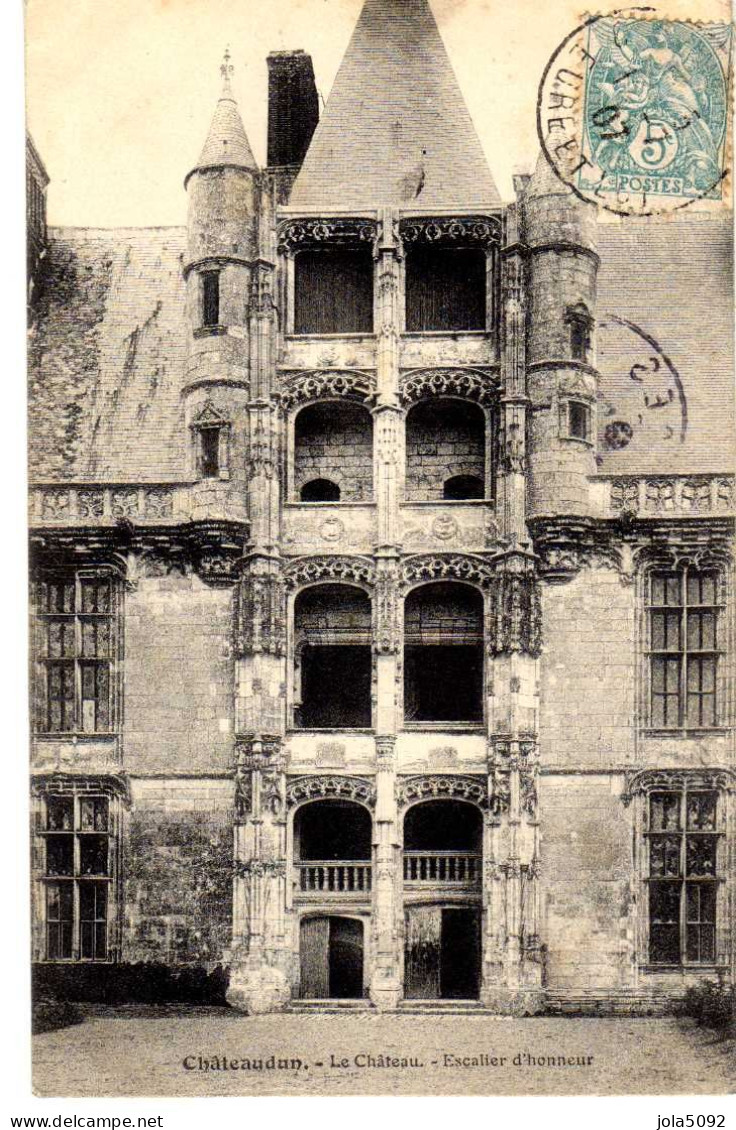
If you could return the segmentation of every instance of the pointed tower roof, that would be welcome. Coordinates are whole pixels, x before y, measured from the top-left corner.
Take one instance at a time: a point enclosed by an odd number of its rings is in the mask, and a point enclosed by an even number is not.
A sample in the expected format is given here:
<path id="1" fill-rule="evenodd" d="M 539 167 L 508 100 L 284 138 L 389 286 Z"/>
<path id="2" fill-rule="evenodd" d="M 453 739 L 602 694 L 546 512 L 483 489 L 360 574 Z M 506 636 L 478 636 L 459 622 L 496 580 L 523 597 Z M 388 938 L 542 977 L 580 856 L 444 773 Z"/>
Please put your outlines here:
<path id="1" fill-rule="evenodd" d="M 298 207 L 333 207 L 347 210 L 385 206 L 451 207 L 500 206 L 500 198 L 427 0 L 366 0 L 324 111 L 291 194 L 289 204 Z"/>
<path id="2" fill-rule="evenodd" d="M 222 77 L 222 89 L 210 127 L 206 141 L 197 163 L 187 176 L 186 180 L 197 170 L 210 167 L 230 166 L 253 170 L 257 167 L 240 115 L 231 86 L 231 78 L 233 67 L 230 62 L 230 51 L 226 49 L 220 69 Z"/>

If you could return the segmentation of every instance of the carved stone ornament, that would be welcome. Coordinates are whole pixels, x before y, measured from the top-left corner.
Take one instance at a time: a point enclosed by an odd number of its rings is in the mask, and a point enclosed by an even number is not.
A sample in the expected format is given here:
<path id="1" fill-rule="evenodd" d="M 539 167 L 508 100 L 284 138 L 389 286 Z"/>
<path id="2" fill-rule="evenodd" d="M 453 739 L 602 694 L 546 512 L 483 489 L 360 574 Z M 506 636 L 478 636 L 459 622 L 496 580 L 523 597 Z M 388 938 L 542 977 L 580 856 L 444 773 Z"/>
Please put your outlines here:
<path id="1" fill-rule="evenodd" d="M 281 737 L 274 735 L 241 735 L 235 741 L 235 757 L 237 765 L 251 770 L 253 769 L 260 770 L 267 767 L 272 767 L 282 770 L 281 756 L 283 743 Z"/>
<path id="2" fill-rule="evenodd" d="M 449 396 L 472 400 L 482 405 L 493 405 L 499 396 L 496 382 L 490 373 L 468 368 L 431 368 L 407 371 L 401 375 L 399 395 L 402 404 L 408 404 L 428 398 Z"/>
<path id="3" fill-rule="evenodd" d="M 245 821 L 252 811 L 252 778 L 250 769 L 240 764 L 236 767 L 234 779 L 234 817 L 235 823 L 241 823 Z"/>
<path id="4" fill-rule="evenodd" d="M 330 219 L 303 219 L 282 221 L 278 227 L 278 251 L 282 253 L 327 243 L 334 245 L 357 245 L 375 242 L 378 232 L 377 221 L 366 219 Z"/>
<path id="5" fill-rule="evenodd" d="M 239 589 L 236 616 L 236 641 L 238 653 L 242 655 L 268 654 L 280 657 L 285 653 L 286 622 L 284 585 L 281 576 L 274 574 L 256 574 L 250 573 L 243 576 Z"/>
<path id="6" fill-rule="evenodd" d="M 239 878 L 262 877 L 284 878 L 286 874 L 286 863 L 282 860 L 254 860 L 244 861 L 236 860 L 233 865 L 234 875 Z"/>
<path id="7" fill-rule="evenodd" d="M 279 403 L 284 411 L 289 411 L 301 404 L 321 400 L 350 400 L 364 403 L 370 400 L 375 393 L 375 382 L 370 374 L 355 370 L 318 370 L 289 376 L 277 397 Z"/>
<path id="8" fill-rule="evenodd" d="M 423 218 L 405 219 L 400 222 L 400 235 L 405 243 L 423 243 L 434 244 L 441 243 L 459 246 L 478 245 L 485 246 L 499 243 L 501 236 L 501 223 L 499 218 L 494 216 L 470 216 L 453 218 Z"/>
<path id="9" fill-rule="evenodd" d="M 729 568 L 732 561 L 731 531 L 698 528 L 688 529 L 680 527 L 676 529 L 657 531 L 647 543 L 636 546 L 632 552 L 633 566 L 638 571 L 657 568 L 675 570 L 687 565 L 699 569 L 723 570 Z"/>
<path id="10" fill-rule="evenodd" d="M 314 583 L 339 581 L 352 582 L 373 587 L 375 580 L 375 568 L 370 559 L 358 556 L 334 556 L 309 557 L 296 559 L 285 569 L 284 578 L 287 588 L 292 589 Z"/>
<path id="11" fill-rule="evenodd" d="M 492 567 L 481 557 L 469 554 L 451 553 L 434 555 L 430 554 L 413 555 L 404 559 L 401 564 L 401 583 L 404 588 L 419 582 L 449 580 L 465 581 L 484 587 L 492 586 L 495 578 L 495 573 Z"/>
<path id="12" fill-rule="evenodd" d="M 434 774 L 423 776 L 417 776 L 398 780 L 396 788 L 396 795 L 399 805 L 406 806 L 423 800 L 445 798 L 466 800 L 484 808 L 488 802 L 488 791 L 485 778 L 454 774 Z"/>
<path id="13" fill-rule="evenodd" d="M 379 574 L 376 581 L 373 604 L 374 636 L 374 648 L 378 655 L 392 655 L 398 653 L 403 644 L 399 622 L 397 580 L 395 575 Z"/>
<path id="14" fill-rule="evenodd" d="M 539 570 L 541 575 L 550 581 L 565 581 L 571 579 L 584 567 L 611 568 L 621 576 L 625 573 L 621 551 L 612 541 L 614 531 L 604 525 L 588 519 L 541 519 L 530 523 L 535 551 L 539 558 Z"/>
<path id="15" fill-rule="evenodd" d="M 627 807 L 636 794 L 647 794 L 656 790 L 710 790 L 724 792 L 732 792 L 736 790 L 736 770 L 726 767 L 709 769 L 642 769 L 626 775 L 626 785 L 621 799 Z"/>
<path id="16" fill-rule="evenodd" d="M 374 783 L 364 778 L 332 775 L 333 776 L 306 776 L 290 780 L 286 787 L 286 803 L 289 808 L 308 801 L 331 798 L 351 800 L 370 807 L 375 806 L 376 792 Z"/>
<path id="17" fill-rule="evenodd" d="M 534 574 L 500 573 L 496 578 L 492 593 L 491 617 L 489 637 L 489 649 L 491 654 L 511 653 L 521 653 L 536 657 L 542 652 L 542 621 L 541 598 L 538 581 Z"/>
<path id="18" fill-rule="evenodd" d="M 89 489 L 77 491 L 77 515 L 81 518 L 98 518 L 103 516 L 104 508 L 104 493 L 100 490 Z"/>

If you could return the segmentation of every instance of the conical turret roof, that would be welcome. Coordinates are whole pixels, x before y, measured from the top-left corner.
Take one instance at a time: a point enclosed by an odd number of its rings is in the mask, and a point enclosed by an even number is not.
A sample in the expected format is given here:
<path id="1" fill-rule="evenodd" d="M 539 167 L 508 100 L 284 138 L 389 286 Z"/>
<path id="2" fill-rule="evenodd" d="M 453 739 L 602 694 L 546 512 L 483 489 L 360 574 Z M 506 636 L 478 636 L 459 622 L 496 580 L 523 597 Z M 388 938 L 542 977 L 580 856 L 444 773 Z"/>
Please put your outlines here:
<path id="1" fill-rule="evenodd" d="M 225 57 L 220 69 L 222 76 L 222 89 L 210 127 L 206 141 L 197 163 L 188 175 L 187 179 L 195 170 L 216 166 L 231 166 L 254 170 L 257 165 L 251 149 L 232 89 L 230 79 L 233 69 L 229 62 L 230 54 L 226 52 Z"/>
<path id="2" fill-rule="evenodd" d="M 290 205 L 300 207 L 333 207 L 347 210 L 385 206 L 456 208 L 500 206 L 500 198 L 427 0 L 366 0 L 324 111 L 291 194 Z"/>
<path id="3" fill-rule="evenodd" d="M 556 173 L 544 152 L 540 150 L 534 171 L 526 191 L 527 198 L 534 197 L 541 197 L 551 195 L 573 195 L 572 190 Z"/>

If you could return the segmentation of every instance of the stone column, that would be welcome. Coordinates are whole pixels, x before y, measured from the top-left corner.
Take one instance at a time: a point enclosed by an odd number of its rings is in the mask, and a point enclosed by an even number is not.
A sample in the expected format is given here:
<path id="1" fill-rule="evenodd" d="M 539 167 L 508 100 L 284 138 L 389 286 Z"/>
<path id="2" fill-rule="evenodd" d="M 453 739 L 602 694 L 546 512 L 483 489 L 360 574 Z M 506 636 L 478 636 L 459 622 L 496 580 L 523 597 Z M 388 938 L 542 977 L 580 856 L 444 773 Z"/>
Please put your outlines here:
<path id="1" fill-rule="evenodd" d="M 401 998 L 400 964 L 398 950 L 399 938 L 397 916 L 399 912 L 398 895 L 401 888 L 401 877 L 399 873 L 400 857 L 397 830 L 397 805 L 395 787 L 395 764 L 394 737 L 378 737 L 377 742 L 377 793 L 374 828 L 374 877 L 372 915 L 373 919 L 373 968 L 370 989 L 371 1000 L 380 1009 L 394 1009 Z"/>
<path id="2" fill-rule="evenodd" d="M 286 968 L 284 909 L 286 872 L 285 849 L 285 776 L 279 741 L 254 739 L 238 742 L 236 749 L 234 833 L 235 849 L 233 940 L 230 983 L 227 995 L 229 1004 L 251 1014 L 270 1012 L 282 1007 L 290 997 L 290 986 Z"/>
<path id="3" fill-rule="evenodd" d="M 374 948 L 370 995 L 377 1008 L 395 1008 L 401 996 L 397 922 L 400 906 L 399 852 L 397 830 L 395 740 L 397 725 L 397 681 L 401 634 L 398 591 L 399 527 L 399 503 L 404 473 L 404 415 L 398 400 L 399 374 L 399 316 L 401 247 L 396 214 L 390 209 L 382 209 L 375 250 L 376 268 L 377 395 L 374 411 L 374 475 L 377 519 L 376 572 L 373 631 L 376 684 L 374 710 L 376 734 L 376 776 L 377 798 L 374 829 L 375 850 L 372 935 Z"/>

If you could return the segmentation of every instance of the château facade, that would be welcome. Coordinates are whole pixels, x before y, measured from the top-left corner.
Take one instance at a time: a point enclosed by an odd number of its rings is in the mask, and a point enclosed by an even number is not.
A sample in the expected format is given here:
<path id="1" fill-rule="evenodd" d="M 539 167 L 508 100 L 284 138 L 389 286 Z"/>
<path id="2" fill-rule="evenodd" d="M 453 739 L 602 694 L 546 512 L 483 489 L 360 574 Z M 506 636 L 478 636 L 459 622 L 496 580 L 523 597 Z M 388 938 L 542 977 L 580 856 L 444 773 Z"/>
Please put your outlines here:
<path id="1" fill-rule="evenodd" d="M 321 119 L 310 57 L 299 51 L 269 56 L 268 167 L 257 168 L 232 91 L 230 62 L 200 161 L 186 173 L 187 229 L 49 229 L 30 312 L 34 962 L 55 966 L 142 962 L 229 968 L 231 1002 L 253 1013 L 339 999 L 385 1010 L 464 1000 L 499 1011 L 657 1008 L 698 980 L 734 978 L 736 891 L 732 545 L 734 508 L 730 217 L 714 210 L 648 219 L 606 217 L 571 193 L 541 156 L 533 175 L 517 175 L 513 203 L 499 196 L 426 0 L 367 0 Z"/>

